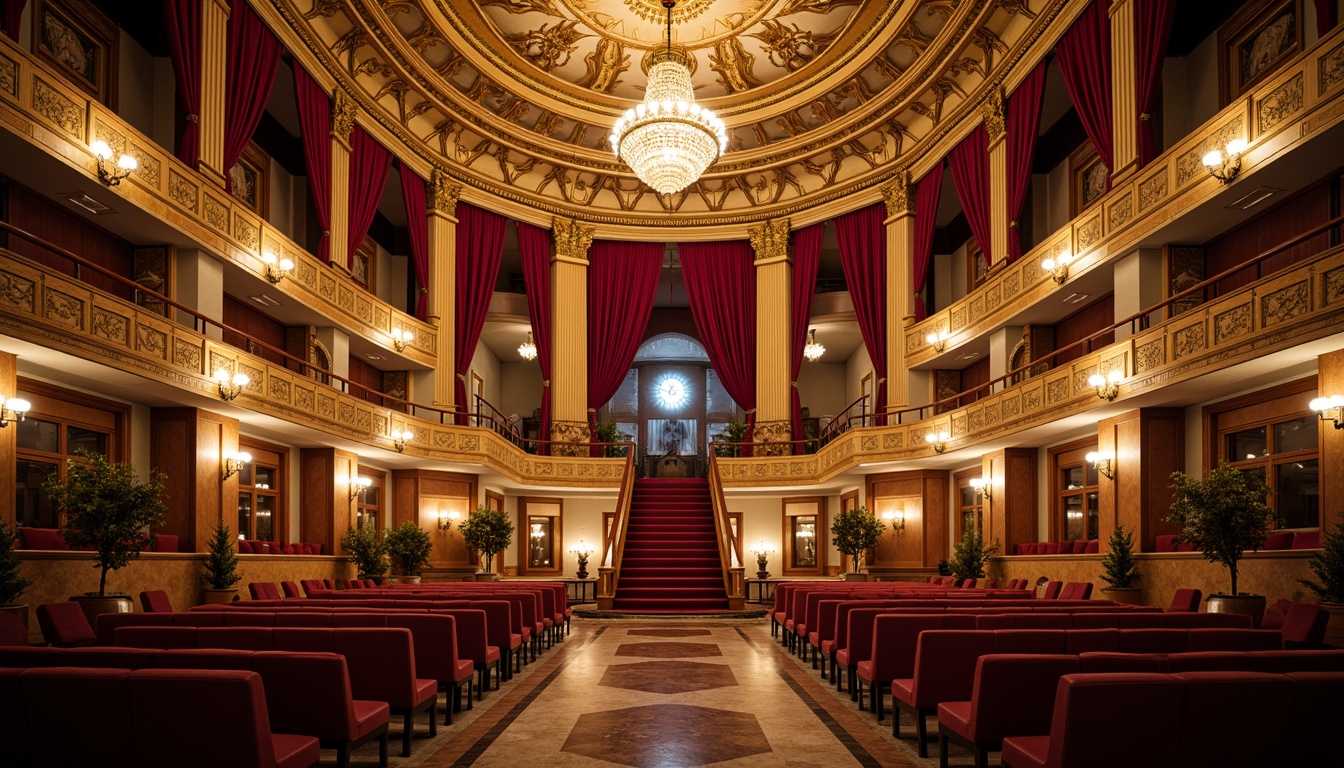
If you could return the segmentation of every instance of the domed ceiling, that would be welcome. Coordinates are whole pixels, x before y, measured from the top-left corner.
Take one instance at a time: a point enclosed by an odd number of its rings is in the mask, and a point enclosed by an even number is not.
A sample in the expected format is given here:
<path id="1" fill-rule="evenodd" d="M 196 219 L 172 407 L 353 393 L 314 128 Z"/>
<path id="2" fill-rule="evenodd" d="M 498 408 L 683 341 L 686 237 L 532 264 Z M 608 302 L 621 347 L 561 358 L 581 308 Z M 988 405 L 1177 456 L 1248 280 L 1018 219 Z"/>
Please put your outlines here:
<path id="1" fill-rule="evenodd" d="M 847 0 L 680 0 L 672 13 L 672 44 L 689 54 L 697 102 L 715 111 L 729 125 L 729 150 L 697 183 L 677 194 L 659 195 L 641 183 L 609 150 L 609 129 L 618 117 L 642 99 L 650 51 L 666 45 L 666 11 L 658 0 L 399 0 L 277 0 L 279 13 L 365 109 L 451 177 L 478 191 L 548 213 L 611 225 L 676 226 L 749 223 L 791 214 L 883 184 L 1001 86 L 1005 73 L 1061 9 L 1066 0 L 925 0 L 914 2 Z"/>

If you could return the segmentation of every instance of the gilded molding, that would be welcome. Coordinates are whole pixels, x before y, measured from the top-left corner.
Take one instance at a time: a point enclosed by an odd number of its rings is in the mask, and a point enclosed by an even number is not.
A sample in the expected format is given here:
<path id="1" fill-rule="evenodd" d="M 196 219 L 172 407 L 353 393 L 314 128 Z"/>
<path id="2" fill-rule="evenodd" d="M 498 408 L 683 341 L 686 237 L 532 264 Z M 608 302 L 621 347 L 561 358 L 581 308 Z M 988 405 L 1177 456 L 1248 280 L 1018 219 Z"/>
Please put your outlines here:
<path id="1" fill-rule="evenodd" d="M 882 186 L 881 190 L 886 209 L 887 216 L 890 218 L 914 212 L 915 200 L 910 184 L 910 174 L 908 169 L 903 168 L 887 183 Z"/>
<path id="2" fill-rule="evenodd" d="M 790 221 L 786 218 L 768 220 L 759 226 L 749 228 L 748 232 L 751 245 L 755 254 L 755 264 L 759 266 L 768 263 L 787 260 L 789 252 Z"/>
<path id="3" fill-rule="evenodd" d="M 570 219 L 554 217 L 552 221 L 555 256 L 557 260 L 586 265 L 588 252 L 595 232 L 595 227 Z"/>
<path id="4" fill-rule="evenodd" d="M 445 169 L 436 167 L 432 173 L 430 186 L 431 206 L 433 211 L 448 217 L 454 217 L 456 207 L 462 191 L 462 186 L 454 181 Z"/>
<path id="5" fill-rule="evenodd" d="M 348 147 L 354 126 L 358 108 L 356 102 L 339 85 L 334 91 L 333 95 L 331 113 L 331 136 Z"/>
<path id="6" fill-rule="evenodd" d="M 1002 88 L 994 87 L 989 90 L 988 96 L 981 105 L 981 116 L 983 124 L 988 135 L 988 142 L 991 147 L 1005 137 L 1006 132 L 1004 98 Z"/>

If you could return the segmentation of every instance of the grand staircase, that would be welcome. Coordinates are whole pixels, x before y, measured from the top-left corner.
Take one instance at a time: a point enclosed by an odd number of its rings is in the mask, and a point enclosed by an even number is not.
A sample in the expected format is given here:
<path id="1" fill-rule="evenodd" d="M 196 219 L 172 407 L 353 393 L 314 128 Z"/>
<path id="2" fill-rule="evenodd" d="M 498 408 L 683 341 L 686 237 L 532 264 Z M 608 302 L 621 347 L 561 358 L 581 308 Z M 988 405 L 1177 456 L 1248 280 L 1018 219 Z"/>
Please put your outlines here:
<path id="1" fill-rule="evenodd" d="M 613 607 L 615 611 L 646 614 L 688 614 L 721 612 L 728 608 L 708 480 L 695 478 L 664 478 L 635 480 L 621 566 Z"/>

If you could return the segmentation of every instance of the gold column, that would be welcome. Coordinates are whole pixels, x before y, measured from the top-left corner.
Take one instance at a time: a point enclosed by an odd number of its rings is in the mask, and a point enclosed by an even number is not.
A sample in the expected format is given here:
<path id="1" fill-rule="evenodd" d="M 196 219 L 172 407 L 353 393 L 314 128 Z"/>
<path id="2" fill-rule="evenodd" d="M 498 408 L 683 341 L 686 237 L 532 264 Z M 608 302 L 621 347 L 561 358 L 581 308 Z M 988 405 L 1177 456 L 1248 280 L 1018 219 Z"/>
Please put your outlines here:
<path id="1" fill-rule="evenodd" d="M 229 169 L 223 167 L 226 108 L 225 100 L 226 78 L 227 34 L 229 7 L 225 0 L 202 0 L 201 27 L 200 109 L 196 118 L 198 122 L 198 151 L 199 171 L 222 188 Z"/>
<path id="2" fill-rule="evenodd" d="M 349 274 L 349 201 L 351 137 L 356 115 L 356 104 L 338 85 L 333 94 L 330 142 L 331 154 L 331 190 L 330 221 L 328 230 L 329 254 L 331 265 L 337 267 L 345 274 Z"/>
<path id="3" fill-rule="evenodd" d="M 590 432 L 588 421 L 587 382 L 587 314 L 588 254 L 595 228 L 575 220 L 556 217 L 553 221 L 554 252 L 551 263 L 552 284 L 551 403 L 551 439 L 556 442 L 583 443 L 582 450 L 574 449 L 578 455 L 587 455 Z M 563 453 L 553 448 L 553 453 Z"/>
<path id="4" fill-rule="evenodd" d="M 773 219 L 748 230 L 755 257 L 756 297 L 756 418 L 752 441 L 765 444 L 758 449 L 762 455 L 788 455 L 793 452 L 786 442 L 792 439 L 791 422 L 791 351 L 792 315 L 796 308 L 792 306 L 792 263 L 789 251 L 789 219 Z"/>
<path id="5" fill-rule="evenodd" d="M 903 169 L 881 189 L 886 207 L 887 309 L 886 327 L 887 367 L 885 373 L 889 408 L 911 405 L 906 373 L 904 332 L 907 324 L 914 321 L 915 314 L 913 276 L 914 198 L 911 194 L 909 170 Z"/>
<path id="6" fill-rule="evenodd" d="M 430 291 L 427 306 L 427 321 L 437 328 L 437 365 L 434 375 L 433 405 L 437 408 L 452 409 L 455 397 L 454 379 L 455 373 L 455 269 L 456 225 L 455 208 L 461 192 L 461 186 L 453 182 L 444 169 L 434 169 L 429 189 L 428 238 Z"/>
<path id="7" fill-rule="evenodd" d="M 1110 15 L 1111 45 L 1111 72 L 1113 157 L 1112 178 L 1113 184 L 1118 184 L 1137 170 L 1137 137 L 1138 119 L 1136 98 L 1135 3 L 1131 0 L 1111 0 Z"/>
<path id="8" fill-rule="evenodd" d="M 1007 150 L 1003 94 L 1000 88 L 995 88 L 988 99 L 982 106 L 982 118 L 988 137 L 988 153 L 990 196 L 990 224 L 989 263 L 991 268 L 1007 258 L 1010 214 L 1008 210 L 1007 189 Z"/>

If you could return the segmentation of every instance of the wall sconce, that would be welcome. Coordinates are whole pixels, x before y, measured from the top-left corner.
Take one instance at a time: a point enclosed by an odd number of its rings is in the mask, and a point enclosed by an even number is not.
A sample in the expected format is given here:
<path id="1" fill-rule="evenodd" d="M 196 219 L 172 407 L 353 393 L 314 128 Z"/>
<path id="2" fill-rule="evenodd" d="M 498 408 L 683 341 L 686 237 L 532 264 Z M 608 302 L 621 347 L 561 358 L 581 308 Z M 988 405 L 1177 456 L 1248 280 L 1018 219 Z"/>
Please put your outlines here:
<path id="1" fill-rule="evenodd" d="M 1104 376 L 1099 373 L 1091 375 L 1088 379 L 1088 385 L 1094 387 L 1099 398 L 1111 402 L 1118 396 L 1118 387 L 1124 376 L 1120 370 L 1113 370 Z"/>
<path id="2" fill-rule="evenodd" d="M 225 453 L 222 458 L 223 470 L 223 478 L 226 480 L 239 471 L 253 460 L 249 452 L 235 452 L 231 451 Z"/>
<path id="3" fill-rule="evenodd" d="M 946 329 L 941 331 L 928 333 L 925 338 L 926 342 L 934 348 L 936 352 L 941 353 L 946 349 L 946 341 L 950 338 L 950 334 Z"/>
<path id="4" fill-rule="evenodd" d="M 90 144 L 90 148 L 97 161 L 97 170 L 100 181 L 110 188 L 116 186 L 138 168 L 138 162 L 136 158 L 124 153 L 119 156 L 116 163 L 117 171 L 110 171 L 107 166 L 107 162 L 112 158 L 112 150 L 106 141 L 99 139 Z"/>
<path id="5" fill-rule="evenodd" d="M 407 442 L 414 438 L 414 433 L 409 430 L 393 430 L 390 436 L 393 441 L 395 449 L 399 452 L 403 452 Z"/>
<path id="6" fill-rule="evenodd" d="M 6 427 L 11 422 L 20 422 L 25 419 L 25 415 L 31 408 L 31 403 L 27 400 L 16 397 L 6 399 L 0 398 L 0 428 Z"/>
<path id="7" fill-rule="evenodd" d="M 517 351 L 521 358 L 527 361 L 531 361 L 537 358 L 538 352 L 537 347 L 534 341 L 532 331 L 528 330 L 526 341 L 518 346 Z"/>
<path id="8" fill-rule="evenodd" d="M 803 356 L 809 362 L 817 362 L 824 354 L 827 348 L 816 341 L 816 333 L 815 329 L 809 329 L 807 340 L 803 350 Z"/>
<path id="9" fill-rule="evenodd" d="M 295 264 L 290 258 L 278 258 L 272 253 L 268 251 L 262 254 L 261 260 L 265 266 L 265 278 L 273 285 L 277 284 L 293 271 Z"/>
<path id="10" fill-rule="evenodd" d="M 373 484 L 371 479 L 363 476 L 352 478 L 349 482 L 349 497 L 351 502 Z"/>
<path id="11" fill-rule="evenodd" d="M 884 513 L 883 517 L 886 522 L 891 525 L 892 529 L 897 532 L 902 532 L 905 528 L 905 514 L 903 510 L 891 509 Z"/>
<path id="12" fill-rule="evenodd" d="M 460 513 L 456 511 L 452 511 L 440 510 L 437 519 L 437 526 L 439 531 L 450 531 L 456 523 L 460 517 Z"/>
<path id="13" fill-rule="evenodd" d="M 1315 398 L 1308 404 L 1311 409 L 1318 412 L 1320 420 L 1332 422 L 1335 429 L 1344 429 L 1344 395 L 1334 395 L 1332 396 Z M 1 427 L 4 422 L 0 422 Z"/>
<path id="14" fill-rule="evenodd" d="M 983 477 L 970 479 L 969 485 L 985 499 L 992 500 L 993 488 L 992 479 L 987 479 Z"/>
<path id="15" fill-rule="evenodd" d="M 394 328 L 391 333 L 391 336 L 394 348 L 397 352 L 401 352 L 405 350 L 406 346 L 413 341 L 414 337 L 413 333 L 399 328 Z"/>
<path id="16" fill-rule="evenodd" d="M 769 556 L 776 551 L 772 548 L 768 547 L 764 541 L 760 540 L 752 552 L 757 557 L 758 568 L 757 579 L 765 579 L 769 577 L 769 573 L 767 569 Z"/>
<path id="17" fill-rule="evenodd" d="M 938 454 L 942 454 L 946 448 L 946 444 L 950 439 L 949 433 L 945 431 L 939 432 L 930 432 L 925 435 L 925 440 Z"/>
<path id="18" fill-rule="evenodd" d="M 568 552 L 577 558 L 578 567 L 576 574 L 576 578 L 581 579 L 586 579 L 589 575 L 587 569 L 588 560 L 593 551 L 586 543 L 582 538 L 575 547 Z"/>
<path id="19" fill-rule="evenodd" d="M 250 377 L 242 373 L 236 373 L 230 374 L 226 369 L 220 368 L 215 371 L 213 378 L 217 382 L 219 397 L 225 401 L 232 401 L 238 397 L 244 387 L 250 383 Z"/>
<path id="20" fill-rule="evenodd" d="M 1237 176 L 1241 169 L 1241 155 L 1247 147 L 1247 142 L 1242 139 L 1234 139 L 1226 145 L 1225 152 L 1215 149 L 1204 155 L 1202 162 L 1211 175 L 1218 179 L 1224 184 L 1230 184 Z"/>
<path id="21" fill-rule="evenodd" d="M 1109 479 L 1113 479 L 1113 454 L 1106 452 L 1089 452 L 1084 456 L 1085 461 L 1089 462 L 1098 473 Z"/>
<path id="22" fill-rule="evenodd" d="M 1046 258 L 1042 260 L 1040 264 L 1043 269 L 1051 274 L 1052 278 L 1057 284 L 1061 285 L 1068 280 L 1068 269 L 1073 257 L 1069 251 L 1064 251 L 1054 258 Z"/>

